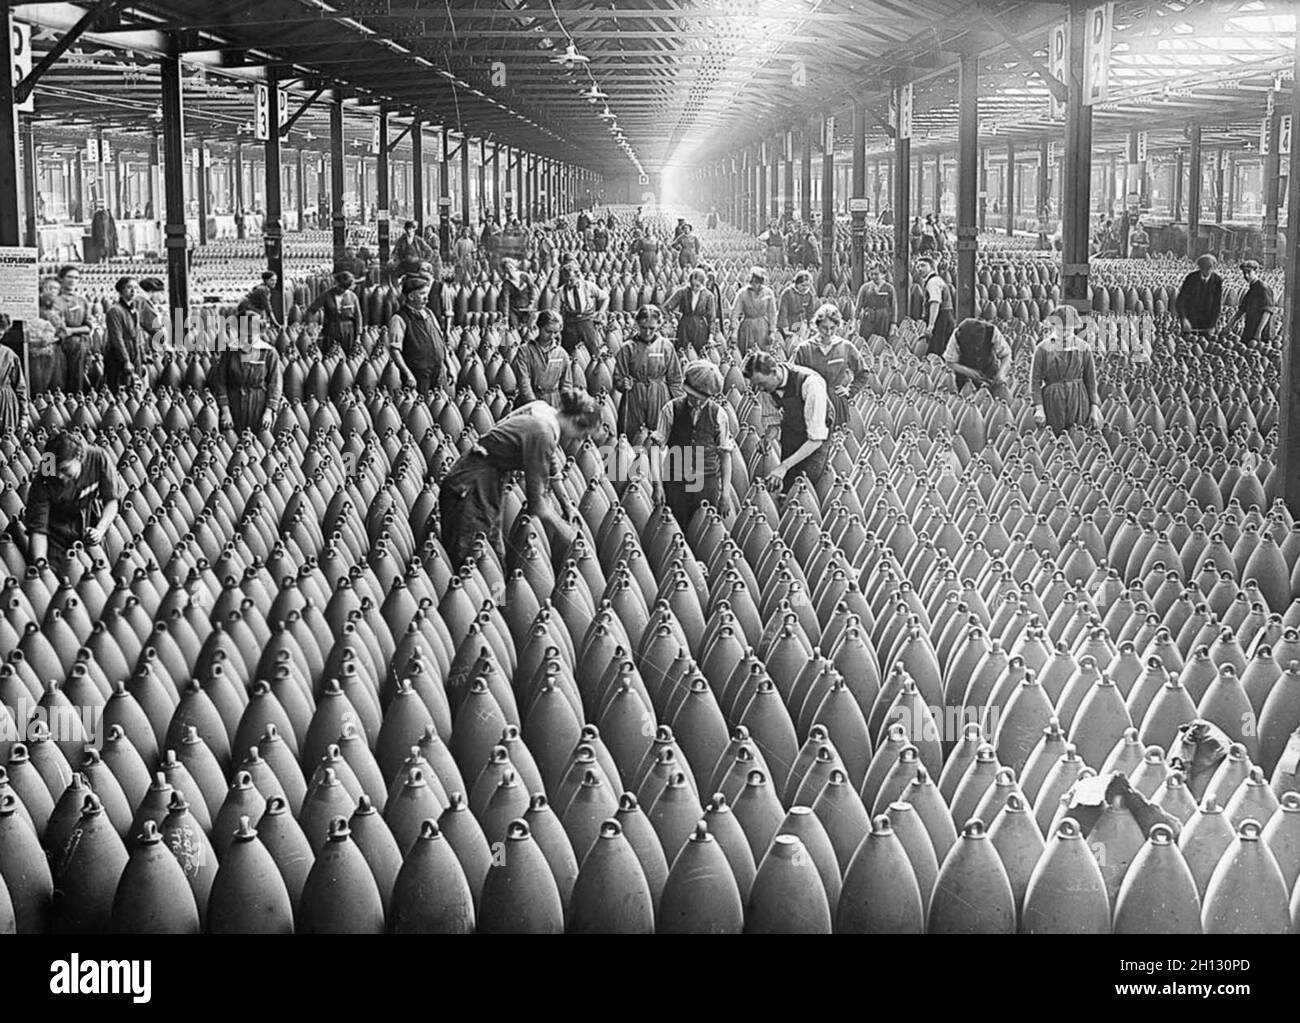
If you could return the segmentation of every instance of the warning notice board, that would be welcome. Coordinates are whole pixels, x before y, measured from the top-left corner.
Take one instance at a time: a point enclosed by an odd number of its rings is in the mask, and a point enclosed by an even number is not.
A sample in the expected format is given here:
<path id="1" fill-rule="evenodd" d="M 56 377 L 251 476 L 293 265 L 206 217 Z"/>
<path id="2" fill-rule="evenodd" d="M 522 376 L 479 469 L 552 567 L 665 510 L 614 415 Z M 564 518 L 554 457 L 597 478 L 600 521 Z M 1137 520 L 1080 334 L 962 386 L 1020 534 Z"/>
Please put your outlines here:
<path id="1" fill-rule="evenodd" d="M 37 319 L 39 314 L 37 250 L 33 248 L 13 247 L 0 247 L 0 312 L 15 321 Z"/>

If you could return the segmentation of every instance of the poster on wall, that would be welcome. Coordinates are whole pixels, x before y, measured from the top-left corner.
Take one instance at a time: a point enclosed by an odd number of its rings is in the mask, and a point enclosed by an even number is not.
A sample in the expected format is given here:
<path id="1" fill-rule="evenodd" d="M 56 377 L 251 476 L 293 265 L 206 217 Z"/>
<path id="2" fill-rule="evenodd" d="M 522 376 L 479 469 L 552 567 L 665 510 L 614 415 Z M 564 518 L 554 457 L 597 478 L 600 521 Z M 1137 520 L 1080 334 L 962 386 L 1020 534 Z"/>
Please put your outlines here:
<path id="1" fill-rule="evenodd" d="M 1113 25 L 1114 2 L 1090 9 L 1087 13 L 1086 24 L 1084 81 L 1084 104 L 1090 106 L 1107 100 L 1109 80 L 1109 67 Z"/>

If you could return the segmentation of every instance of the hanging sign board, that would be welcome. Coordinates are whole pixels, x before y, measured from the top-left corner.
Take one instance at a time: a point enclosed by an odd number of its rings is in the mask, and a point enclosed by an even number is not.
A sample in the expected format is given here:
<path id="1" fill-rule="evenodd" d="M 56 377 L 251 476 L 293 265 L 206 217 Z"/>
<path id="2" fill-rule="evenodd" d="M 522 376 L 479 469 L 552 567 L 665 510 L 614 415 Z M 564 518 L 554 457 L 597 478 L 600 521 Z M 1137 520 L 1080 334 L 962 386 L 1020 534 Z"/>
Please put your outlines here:
<path id="1" fill-rule="evenodd" d="M 1136 162 L 1140 164 L 1147 162 L 1147 152 L 1148 134 L 1144 131 L 1137 132 L 1136 145 Z"/>
<path id="2" fill-rule="evenodd" d="M 277 89 L 279 115 L 278 118 L 278 124 L 281 128 L 289 121 L 289 95 L 285 90 Z"/>
<path id="3" fill-rule="evenodd" d="M 20 247 L 0 247 L 0 312 L 17 322 L 39 319 L 37 249 Z"/>
<path id="4" fill-rule="evenodd" d="M 1292 117 L 1289 115 L 1281 117 L 1279 137 L 1279 156 L 1290 156 L 1291 152 L 1291 143 Z"/>
<path id="5" fill-rule="evenodd" d="M 849 199 L 849 213 L 868 213 L 870 210 L 870 200 L 865 197 L 854 197 Z"/>
<path id="6" fill-rule="evenodd" d="M 29 25 L 12 21 L 12 35 L 11 46 L 13 57 L 13 79 L 15 87 L 25 79 L 32 69 L 31 29 Z M 34 93 L 29 93 L 27 99 L 14 108 L 21 113 L 34 113 Z"/>
<path id="7" fill-rule="evenodd" d="M 1069 83 L 1068 21 L 1064 21 L 1053 27 L 1051 31 L 1048 69 L 1060 81 Z M 1066 105 L 1058 99 L 1053 92 L 1050 96 L 1050 116 L 1054 119 L 1064 119 L 1066 112 Z"/>
<path id="8" fill-rule="evenodd" d="M 1055 162 L 1057 155 L 1057 143 L 1054 141 L 1049 141 L 1048 146 L 1048 156 L 1049 162 Z"/>
<path id="9" fill-rule="evenodd" d="M 1261 120 L 1259 152 L 1261 157 L 1270 155 L 1271 146 L 1270 120 L 1268 117 Z"/>
<path id="10" fill-rule="evenodd" d="M 100 156 L 99 143 L 97 138 L 88 138 L 86 142 L 86 160 L 92 164 L 98 164 L 100 161 Z"/>
<path id="11" fill-rule="evenodd" d="M 1114 2 L 1088 10 L 1086 18 L 1084 85 L 1084 104 L 1090 106 L 1107 100 L 1109 73 L 1109 66 L 1114 15 Z"/>
<path id="12" fill-rule="evenodd" d="M 267 141 L 270 137 L 270 107 L 269 90 L 265 84 L 255 84 L 254 88 L 255 102 L 254 133 L 256 140 Z"/>
<path id="13" fill-rule="evenodd" d="M 105 164 L 112 162 L 111 149 L 109 139 L 100 139 L 99 151 L 100 161 Z"/>
<path id="14" fill-rule="evenodd" d="M 442 208 L 450 208 L 452 205 L 452 199 L 449 197 L 440 197 L 438 201 L 438 206 Z"/>
<path id="15" fill-rule="evenodd" d="M 373 134 L 371 146 L 371 153 L 376 155 L 379 153 L 381 145 L 380 119 L 376 117 L 373 121 Z"/>
<path id="16" fill-rule="evenodd" d="M 891 94 L 890 122 L 895 126 L 898 138 L 903 139 L 911 138 L 912 126 L 913 87 L 909 84 L 901 87 Z"/>

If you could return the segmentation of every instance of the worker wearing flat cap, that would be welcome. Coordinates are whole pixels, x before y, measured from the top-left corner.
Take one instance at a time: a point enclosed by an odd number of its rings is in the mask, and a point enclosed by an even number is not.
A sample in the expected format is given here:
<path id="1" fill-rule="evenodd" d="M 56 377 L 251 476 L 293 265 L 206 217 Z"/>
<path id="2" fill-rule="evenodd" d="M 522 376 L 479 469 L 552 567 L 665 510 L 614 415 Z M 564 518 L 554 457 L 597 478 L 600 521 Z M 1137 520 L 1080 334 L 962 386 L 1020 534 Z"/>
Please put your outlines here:
<path id="1" fill-rule="evenodd" d="M 1248 287 L 1239 301 L 1238 308 L 1229 324 L 1230 329 L 1235 327 L 1239 321 L 1245 320 L 1240 337 L 1243 342 L 1253 344 L 1271 340 L 1273 315 L 1275 304 L 1274 296 L 1260 276 L 1260 264 L 1253 260 L 1245 260 L 1239 268 Z"/>
<path id="2" fill-rule="evenodd" d="M 310 318 L 317 310 L 322 312 L 324 321 L 319 343 L 322 354 L 328 356 L 340 347 L 346 353 L 360 337 L 364 329 L 360 300 L 354 290 L 355 278 L 352 272 L 345 268 L 337 267 L 334 274 L 335 286 L 316 298 L 306 310 L 305 317 Z"/>
<path id="3" fill-rule="evenodd" d="M 421 275 L 409 275 L 402 282 L 403 304 L 387 324 L 392 362 L 400 372 L 403 386 L 416 387 L 422 397 L 428 397 L 432 391 L 444 383 L 447 352 L 441 329 L 427 304 L 433 280 Z"/>
<path id="4" fill-rule="evenodd" d="M 732 514 L 731 458 L 734 445 L 730 421 L 721 398 L 723 379 L 719 368 L 705 359 L 689 362 L 683 372 L 683 395 L 666 403 L 660 412 L 656 429 L 649 436 L 651 473 L 656 499 L 666 502 L 680 526 L 685 529 L 702 503 L 706 500 L 726 517 Z"/>

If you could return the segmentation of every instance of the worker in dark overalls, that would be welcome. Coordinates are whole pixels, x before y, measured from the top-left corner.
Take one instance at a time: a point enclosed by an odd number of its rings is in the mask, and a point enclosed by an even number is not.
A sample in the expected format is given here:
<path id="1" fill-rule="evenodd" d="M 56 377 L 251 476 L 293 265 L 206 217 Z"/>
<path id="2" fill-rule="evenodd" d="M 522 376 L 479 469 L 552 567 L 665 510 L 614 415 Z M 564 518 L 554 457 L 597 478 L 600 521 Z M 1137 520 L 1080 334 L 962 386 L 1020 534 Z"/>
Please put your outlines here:
<path id="1" fill-rule="evenodd" d="M 515 472 L 524 472 L 527 512 L 549 528 L 560 548 L 566 547 L 575 534 L 568 522 L 576 513 L 562 486 L 566 448 L 574 448 L 601 428 L 601 412 L 595 400 L 581 391 L 562 391 L 559 410 L 541 401 L 529 403 L 502 419 L 457 460 L 440 486 L 439 511 L 442 543 L 456 571 L 472 557 L 476 537 L 481 533 L 504 563 L 505 554 L 502 530 L 502 498 L 509 475 Z"/>
<path id="2" fill-rule="evenodd" d="M 753 388 L 771 395 L 780 413 L 779 440 L 779 463 L 769 476 L 769 485 L 789 491 L 800 476 L 805 476 L 815 485 L 824 470 L 829 456 L 828 443 L 833 417 L 825 382 L 820 375 L 810 370 L 776 361 L 768 352 L 756 351 L 746 356 L 741 372 Z"/>
<path id="3" fill-rule="evenodd" d="M 572 359 L 559 342 L 563 327 L 563 318 L 553 310 L 544 310 L 537 314 L 537 332 L 535 337 L 517 350 L 512 361 L 517 383 L 515 406 L 520 407 L 533 401 L 544 401 L 558 410 L 562 391 L 569 388 L 582 389 L 582 384 L 575 371 Z"/>
<path id="4" fill-rule="evenodd" d="M 732 512 L 731 455 L 734 445 L 728 418 L 719 400 L 723 386 L 722 374 L 714 364 L 705 359 L 689 362 L 683 373 L 683 395 L 666 403 L 660 412 L 657 427 L 650 435 L 648 445 L 653 452 L 650 462 L 651 476 L 656 500 L 667 504 L 679 524 L 684 530 L 703 502 L 707 502 L 726 518 Z"/>
<path id="5" fill-rule="evenodd" d="M 337 269 L 334 274 L 335 286 L 316 298 L 305 311 L 305 317 L 309 317 L 319 310 L 323 313 L 323 324 L 319 344 L 322 355 L 328 356 L 340 348 L 346 354 L 361 335 L 364 329 L 360 300 L 354 289 L 355 278 L 352 272 L 346 269 Z"/>
<path id="6" fill-rule="evenodd" d="M 24 519 L 31 562 L 45 559 L 60 572 L 70 548 L 80 541 L 94 554 L 103 555 L 104 536 L 117 515 L 119 502 L 128 493 L 110 454 L 102 447 L 88 444 L 76 433 L 61 430 L 47 441 L 35 478 L 29 489 Z"/>
<path id="7" fill-rule="evenodd" d="M 140 336 L 141 330 L 138 310 L 136 304 L 137 280 L 130 276 L 121 278 L 115 283 L 119 301 L 109 308 L 106 314 L 106 340 L 104 350 L 104 383 L 109 390 L 116 391 L 136 384 L 144 372 Z"/>
<path id="8" fill-rule="evenodd" d="M 403 304 L 391 319 L 388 326 L 391 359 L 401 375 L 403 386 L 416 388 L 422 397 L 427 397 L 445 382 L 447 353 L 444 338 L 435 317 L 427 306 L 432 280 L 422 275 L 409 275 L 402 281 Z"/>
<path id="9" fill-rule="evenodd" d="M 971 317 L 963 320 L 953 333 L 947 344 L 944 354 L 945 361 L 955 375 L 958 391 L 962 390 L 970 383 L 988 388 L 995 398 L 1009 399 L 1010 395 L 1009 387 L 1013 358 L 1012 348 L 993 323 Z"/>

